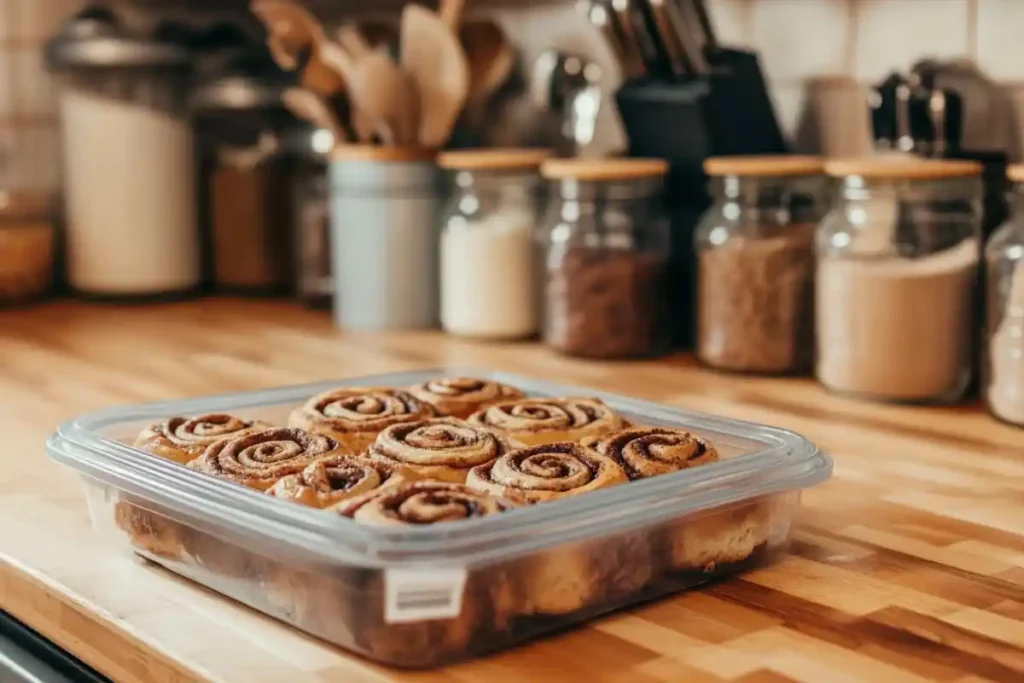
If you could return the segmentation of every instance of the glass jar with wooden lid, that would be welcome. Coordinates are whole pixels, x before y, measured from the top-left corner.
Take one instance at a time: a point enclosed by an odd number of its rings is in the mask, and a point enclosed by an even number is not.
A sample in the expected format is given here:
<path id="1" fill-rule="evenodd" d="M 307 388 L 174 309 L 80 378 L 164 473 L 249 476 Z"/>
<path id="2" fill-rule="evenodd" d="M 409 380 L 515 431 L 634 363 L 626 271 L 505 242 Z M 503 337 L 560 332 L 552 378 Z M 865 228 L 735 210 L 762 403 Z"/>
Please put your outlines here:
<path id="1" fill-rule="evenodd" d="M 52 200 L 48 193 L 29 191 L 0 191 L 0 304 L 19 304 L 37 299 L 51 292 L 54 280 L 55 234 Z"/>
<path id="2" fill-rule="evenodd" d="M 994 232 L 985 249 L 987 283 L 987 314 L 985 358 L 984 394 L 991 412 L 999 419 L 1018 426 L 1024 426 L 1024 165 L 1013 165 L 1008 170 L 1008 178 L 1013 185 L 1010 197 L 1011 214 L 1009 220 Z"/>
<path id="3" fill-rule="evenodd" d="M 664 180 L 668 164 L 660 159 L 567 159 L 547 160 L 540 170 L 550 182 L 551 190 L 547 214 L 541 226 L 542 282 L 544 297 L 544 341 L 554 348 L 569 355 L 606 359 L 648 357 L 666 352 L 670 342 L 666 316 L 667 268 L 670 255 L 670 225 L 664 202 Z"/>
<path id="4" fill-rule="evenodd" d="M 535 335 L 539 329 L 538 298 L 536 294 L 533 238 L 540 208 L 540 165 L 551 153 L 542 149 L 482 149 L 445 152 L 437 159 L 440 167 L 450 172 L 454 187 L 442 219 L 441 242 L 441 324 L 448 333 L 483 339 L 523 339 Z"/>
<path id="5" fill-rule="evenodd" d="M 973 378 L 976 294 L 980 255 L 981 165 L 972 161 L 869 157 L 862 159 L 839 159 L 826 162 L 826 172 L 838 181 L 833 208 L 822 223 L 817 238 L 816 311 L 817 335 L 816 376 L 828 389 L 877 400 L 900 402 L 951 402 L 961 398 Z"/>
<path id="6" fill-rule="evenodd" d="M 813 353 L 813 309 L 814 233 L 825 211 L 826 183 L 823 158 L 804 156 L 709 157 L 704 168 L 710 177 L 713 204 L 702 218 L 695 233 L 695 250 L 698 258 L 697 355 L 705 363 L 715 368 L 740 372 L 774 374 L 807 372 L 811 369 Z"/>

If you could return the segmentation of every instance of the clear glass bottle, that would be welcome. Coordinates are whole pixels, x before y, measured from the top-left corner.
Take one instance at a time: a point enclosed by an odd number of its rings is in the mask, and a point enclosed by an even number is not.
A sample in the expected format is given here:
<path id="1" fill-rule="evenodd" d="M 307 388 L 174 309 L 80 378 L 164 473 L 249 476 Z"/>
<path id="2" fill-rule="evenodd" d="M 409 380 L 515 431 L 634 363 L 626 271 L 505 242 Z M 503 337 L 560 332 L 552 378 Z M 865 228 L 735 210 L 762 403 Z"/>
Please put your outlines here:
<path id="1" fill-rule="evenodd" d="M 817 157 L 769 156 L 761 157 L 720 157 L 707 159 L 704 169 L 711 178 L 713 205 L 702 218 L 695 232 L 695 249 L 698 257 L 697 356 L 706 364 L 723 370 L 768 374 L 798 373 L 811 370 L 813 351 L 813 305 L 814 233 L 825 211 L 823 160 Z"/>
<path id="2" fill-rule="evenodd" d="M 547 344 L 568 355 L 605 359 L 648 357 L 667 352 L 671 340 L 667 317 L 667 273 L 670 254 L 670 224 L 664 201 L 665 161 L 650 159 L 607 159 L 603 160 L 550 160 L 542 168 L 542 175 L 551 181 L 552 189 L 547 215 L 541 226 L 542 278 L 544 313 L 544 339 Z"/>
<path id="3" fill-rule="evenodd" d="M 539 214 L 540 186 L 539 166 L 550 153 L 545 150 L 490 149 L 454 151 L 439 156 L 439 165 L 452 173 L 454 186 L 450 201 L 443 215 L 441 241 L 441 321 L 445 331 L 456 335 L 485 339 L 523 339 L 535 335 L 540 327 L 536 293 L 533 238 Z"/>
<path id="4" fill-rule="evenodd" d="M 1009 220 L 994 232 L 986 247 L 987 296 L 988 300 L 985 358 L 984 394 L 991 412 L 999 419 L 1018 426 L 1024 426 L 1024 165 L 1016 165 L 1009 168 L 1008 177 L 1014 184 L 1010 199 L 1011 213 Z"/>
<path id="5" fill-rule="evenodd" d="M 858 159 L 827 161 L 826 172 L 839 180 L 834 207 L 822 222 L 817 235 L 816 312 L 817 337 L 816 376 L 830 390 L 878 400 L 898 402 L 952 402 L 961 398 L 973 377 L 975 301 L 980 259 L 981 165 L 967 161 L 912 159 Z"/>

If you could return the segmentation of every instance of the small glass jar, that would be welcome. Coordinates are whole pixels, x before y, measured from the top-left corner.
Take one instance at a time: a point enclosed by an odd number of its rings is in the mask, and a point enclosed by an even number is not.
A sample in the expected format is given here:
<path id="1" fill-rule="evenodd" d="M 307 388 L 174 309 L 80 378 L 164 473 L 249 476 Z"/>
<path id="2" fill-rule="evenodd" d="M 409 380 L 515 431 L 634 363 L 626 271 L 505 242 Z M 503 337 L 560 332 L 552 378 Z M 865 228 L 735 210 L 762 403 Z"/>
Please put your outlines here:
<path id="1" fill-rule="evenodd" d="M 987 360 L 984 387 L 985 398 L 993 415 L 1006 422 L 1024 427 L 1024 165 L 1010 166 L 1008 177 L 1014 184 L 1010 199 L 1011 218 L 994 232 L 986 248 L 987 296 L 988 300 L 985 356 Z"/>
<path id="2" fill-rule="evenodd" d="M 552 195 L 540 235 L 543 259 L 544 342 L 567 355 L 603 359 L 622 359 L 654 356 L 668 351 L 671 333 L 667 323 L 667 269 L 670 256 L 670 224 L 664 201 L 664 179 L 668 163 L 652 159 L 608 159 L 604 160 L 549 160 L 542 168 L 542 174 L 552 182 Z"/>
<path id="3" fill-rule="evenodd" d="M 545 150 L 519 150 L 492 149 L 455 151 L 440 155 L 439 165 L 453 174 L 454 188 L 442 220 L 441 247 L 441 324 L 448 333 L 472 338 L 513 340 L 531 337 L 538 332 L 539 324 L 535 277 L 533 234 L 538 220 L 540 191 L 539 166 L 550 153 Z"/>
<path id="4" fill-rule="evenodd" d="M 926 159 L 881 160 L 872 158 L 827 161 L 826 172 L 839 180 L 835 205 L 820 226 L 817 238 L 816 309 L 817 337 L 816 376 L 830 390 L 884 401 L 926 403 L 958 401 L 972 380 L 976 290 L 980 261 L 981 167 L 976 162 Z"/>
<path id="5" fill-rule="evenodd" d="M 36 300 L 50 293 L 54 283 L 55 231 L 52 204 L 48 195 L 36 192 L 0 192 L 0 305 L 14 305 Z"/>
<path id="6" fill-rule="evenodd" d="M 825 184 L 823 160 L 817 157 L 769 156 L 763 157 L 720 157 L 707 159 L 704 169 L 710 177 L 714 202 L 699 223 L 695 233 L 695 248 L 698 258 L 698 289 L 697 356 L 705 363 L 720 370 L 777 375 L 810 371 L 813 357 L 813 305 L 814 233 L 825 212 Z"/>
<path id="7" fill-rule="evenodd" d="M 293 217 L 295 265 L 295 290 L 300 300 L 310 308 L 327 310 L 331 308 L 334 286 L 330 246 L 330 194 L 327 173 L 328 156 L 335 143 L 333 134 L 327 129 L 314 128 L 294 131 L 286 139 L 286 146 L 292 154 L 291 189 Z"/>

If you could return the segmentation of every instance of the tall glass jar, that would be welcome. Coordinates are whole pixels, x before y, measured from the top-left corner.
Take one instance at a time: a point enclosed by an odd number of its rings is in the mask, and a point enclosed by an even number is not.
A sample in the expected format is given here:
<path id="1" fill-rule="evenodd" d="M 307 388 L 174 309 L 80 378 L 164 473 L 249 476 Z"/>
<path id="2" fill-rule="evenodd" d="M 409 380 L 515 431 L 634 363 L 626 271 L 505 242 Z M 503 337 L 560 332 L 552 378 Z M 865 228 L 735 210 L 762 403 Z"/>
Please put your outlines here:
<path id="1" fill-rule="evenodd" d="M 91 8 L 69 19 L 46 47 L 47 66 L 57 76 L 62 143 L 67 282 L 73 291 L 95 297 L 144 298 L 192 293 L 199 288 L 201 277 L 200 237 L 197 223 L 196 170 L 192 130 L 185 108 L 194 56 L 180 43 L 162 35 L 138 33 L 106 10 Z"/>
<path id="2" fill-rule="evenodd" d="M 911 159 L 899 160 L 857 159 L 828 161 L 825 171 L 839 181 L 835 206 L 820 226 L 817 239 L 818 262 L 816 288 L 817 348 L 816 375 L 828 389 L 878 400 L 900 402 L 950 402 L 960 399 L 972 379 L 976 289 L 979 269 L 981 198 L 980 164 L 967 161 Z"/>
<path id="3" fill-rule="evenodd" d="M 543 256 L 544 341 L 552 347 L 569 355 L 605 359 L 647 357 L 664 353 L 669 347 L 666 274 L 670 253 L 670 225 L 664 202 L 664 176 L 668 169 L 665 161 L 650 159 L 611 159 L 607 160 L 550 160 L 543 165 L 541 174 L 552 182 L 552 196 L 540 236 Z"/>
<path id="4" fill-rule="evenodd" d="M 442 220 L 441 247 L 441 322 L 445 330 L 452 334 L 484 339 L 523 339 L 535 335 L 539 328 L 539 314 L 535 289 L 533 235 L 538 219 L 540 192 L 539 166 L 550 153 L 545 150 L 490 149 L 454 151 L 441 155 L 438 161 L 441 167 L 451 172 L 454 183 L 452 195 Z"/>
<path id="5" fill-rule="evenodd" d="M 698 358 L 714 368 L 741 372 L 779 374 L 810 371 L 813 354 L 813 306 L 814 232 L 825 211 L 823 160 L 816 157 L 768 156 L 764 157 L 720 157 L 707 159 L 704 169 L 711 178 L 714 203 L 701 220 L 695 233 L 695 249 L 698 256 Z"/>
<path id="6" fill-rule="evenodd" d="M 1024 165 L 1010 166 L 1008 177 L 1014 185 L 1010 200 L 1012 217 L 994 233 L 986 248 L 987 295 L 988 299 L 986 356 L 985 397 L 992 413 L 1001 420 L 1024 427 Z"/>

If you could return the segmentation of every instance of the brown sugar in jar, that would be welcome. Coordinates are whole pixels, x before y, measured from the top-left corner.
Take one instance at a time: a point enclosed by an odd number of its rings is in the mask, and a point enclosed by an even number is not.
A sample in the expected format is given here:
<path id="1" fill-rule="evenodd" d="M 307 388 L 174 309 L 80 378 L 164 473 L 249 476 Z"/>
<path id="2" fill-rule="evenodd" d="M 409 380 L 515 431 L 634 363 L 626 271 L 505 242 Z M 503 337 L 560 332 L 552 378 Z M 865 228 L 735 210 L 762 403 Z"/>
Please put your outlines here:
<path id="1" fill-rule="evenodd" d="M 669 223 L 662 202 L 663 177 L 667 167 L 664 161 L 644 159 L 616 159 L 612 160 L 551 160 L 542 165 L 542 174 L 554 184 L 554 193 L 540 239 L 543 302 L 544 340 L 548 345 L 568 355 L 600 359 L 623 359 L 648 357 L 664 353 L 670 344 L 666 316 L 666 276 L 669 253 Z"/>
<path id="2" fill-rule="evenodd" d="M 814 344 L 814 239 L 818 220 L 824 212 L 823 160 L 813 157 L 783 156 L 779 157 L 725 157 L 709 159 L 705 166 L 714 187 L 715 203 L 702 219 L 694 236 L 698 255 L 698 357 L 706 364 L 723 370 L 762 374 L 783 374 L 807 372 L 811 369 Z"/>

